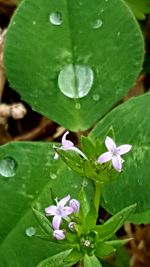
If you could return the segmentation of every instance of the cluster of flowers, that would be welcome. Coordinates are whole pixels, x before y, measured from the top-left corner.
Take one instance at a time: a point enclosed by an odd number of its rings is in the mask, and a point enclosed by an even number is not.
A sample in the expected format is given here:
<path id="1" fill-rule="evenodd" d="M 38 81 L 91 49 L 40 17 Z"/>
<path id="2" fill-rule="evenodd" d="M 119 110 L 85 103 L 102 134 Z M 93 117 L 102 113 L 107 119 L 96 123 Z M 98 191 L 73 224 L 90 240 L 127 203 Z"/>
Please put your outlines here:
<path id="1" fill-rule="evenodd" d="M 121 155 L 128 153 L 131 150 L 132 146 L 128 144 L 122 145 L 118 147 L 116 145 L 112 138 L 111 139 L 108 135 L 105 140 L 105 144 L 108 151 L 99 156 L 99 157 L 97 160 L 98 163 L 102 164 L 109 161 L 112 161 L 112 164 L 116 171 L 121 172 L 122 168 L 122 164 L 124 161 L 121 157 Z M 71 150 L 77 153 L 83 157 L 86 161 L 88 159 L 84 153 L 80 150 L 74 146 L 73 142 L 70 141 L 66 139 L 66 135 L 67 136 L 69 132 L 68 131 L 63 135 L 62 140 L 62 144 L 61 149 L 64 150 Z M 57 152 L 55 152 L 55 154 L 54 159 L 58 159 L 59 156 Z"/>
<path id="2" fill-rule="evenodd" d="M 53 237 L 57 240 L 61 240 L 65 239 L 66 235 L 66 231 L 64 229 L 60 229 L 61 224 L 63 221 L 63 219 L 68 222 L 68 228 L 72 231 L 74 228 L 74 224 L 75 224 L 72 220 L 71 222 L 71 217 L 68 216 L 70 216 L 74 213 L 76 213 L 78 212 L 80 207 L 80 203 L 79 201 L 75 199 L 71 199 L 70 195 L 67 195 L 67 196 L 63 198 L 59 201 L 56 198 L 56 205 L 52 205 L 44 209 L 47 216 L 54 216 L 52 222 L 52 226 L 54 230 L 53 233 Z M 68 205 L 68 206 L 65 205 L 69 204 Z"/>

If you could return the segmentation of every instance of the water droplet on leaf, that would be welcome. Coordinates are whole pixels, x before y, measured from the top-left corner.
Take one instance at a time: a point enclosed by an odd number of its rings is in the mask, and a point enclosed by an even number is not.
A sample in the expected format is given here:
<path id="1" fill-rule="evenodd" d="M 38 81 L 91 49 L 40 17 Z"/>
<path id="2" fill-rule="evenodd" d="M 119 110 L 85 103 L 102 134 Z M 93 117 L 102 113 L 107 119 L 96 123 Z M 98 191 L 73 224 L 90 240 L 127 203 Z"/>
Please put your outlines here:
<path id="1" fill-rule="evenodd" d="M 82 183 L 83 188 L 84 187 L 87 187 L 88 186 L 88 182 L 85 178 Z"/>
<path id="2" fill-rule="evenodd" d="M 100 98 L 99 94 L 94 94 L 93 96 L 93 100 L 97 102 L 97 100 L 98 102 Z"/>
<path id="3" fill-rule="evenodd" d="M 102 27 L 103 23 L 104 22 L 100 19 L 97 19 L 92 25 L 93 30 L 94 29 L 98 29 Z"/>
<path id="4" fill-rule="evenodd" d="M 81 104 L 77 102 L 75 105 L 75 108 L 79 110 L 80 108 L 81 110 Z"/>
<path id="5" fill-rule="evenodd" d="M 55 180 L 57 177 L 57 175 L 55 174 L 51 174 L 50 178 L 53 180 Z"/>
<path id="6" fill-rule="evenodd" d="M 50 14 L 49 19 L 52 24 L 58 26 L 62 24 L 63 20 L 62 21 L 62 16 L 60 12 L 54 12 Z"/>
<path id="7" fill-rule="evenodd" d="M 31 226 L 32 227 L 30 227 L 25 230 L 25 234 L 29 237 L 31 237 L 35 235 L 36 233 L 36 229 L 35 228 Z"/>
<path id="8" fill-rule="evenodd" d="M 7 158 L 5 158 L 0 161 L 0 175 L 2 175 L 4 177 L 13 177 L 16 173 L 17 164 L 15 160 L 13 158 L 9 157 Z"/>
<path id="9" fill-rule="evenodd" d="M 70 65 L 66 65 L 60 72 L 58 78 L 58 85 L 61 92 L 66 96 L 70 98 L 80 98 L 84 97 L 88 94 L 92 87 L 93 83 L 94 75 L 92 70 L 90 67 L 83 65 L 78 65 L 68 64 Z"/>

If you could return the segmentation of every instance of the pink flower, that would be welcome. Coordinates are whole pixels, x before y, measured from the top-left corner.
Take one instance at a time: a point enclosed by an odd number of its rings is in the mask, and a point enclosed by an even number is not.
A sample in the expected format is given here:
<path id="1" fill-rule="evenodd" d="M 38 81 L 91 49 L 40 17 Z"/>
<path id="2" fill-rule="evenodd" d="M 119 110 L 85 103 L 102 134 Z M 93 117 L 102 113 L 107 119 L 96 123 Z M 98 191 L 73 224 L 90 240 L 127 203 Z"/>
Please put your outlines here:
<path id="1" fill-rule="evenodd" d="M 69 133 L 69 131 L 67 131 L 67 133 L 66 131 L 62 137 L 61 145 L 60 149 L 65 150 L 71 150 L 79 154 L 85 159 L 87 159 L 86 155 L 80 150 L 74 146 L 74 143 L 69 140 L 66 139 L 66 137 Z M 59 157 L 58 153 L 56 152 L 55 151 L 54 159 L 58 159 Z M 55 146 L 54 147 L 55 149 Z"/>
<path id="2" fill-rule="evenodd" d="M 121 155 L 128 153 L 131 150 L 132 146 L 128 144 L 122 145 L 118 147 L 116 145 L 112 138 L 111 138 L 107 136 L 105 140 L 105 144 L 108 150 L 108 152 L 103 153 L 98 159 L 97 161 L 100 163 L 104 163 L 110 161 L 112 161 L 112 164 L 116 171 L 121 172 L 122 168 L 122 164 L 124 161 L 121 157 Z"/>
<path id="3" fill-rule="evenodd" d="M 56 199 L 56 204 L 58 205 L 54 206 L 56 205 L 52 205 L 46 208 L 45 211 L 46 215 L 49 216 L 54 216 L 52 221 L 52 225 L 54 229 L 55 230 L 59 230 L 60 225 L 62 221 L 62 219 L 67 219 L 70 214 L 74 212 L 72 208 L 73 207 L 67 206 L 65 206 L 70 199 L 70 195 L 67 195 L 67 196 L 63 198 L 62 198 L 58 203 Z"/>

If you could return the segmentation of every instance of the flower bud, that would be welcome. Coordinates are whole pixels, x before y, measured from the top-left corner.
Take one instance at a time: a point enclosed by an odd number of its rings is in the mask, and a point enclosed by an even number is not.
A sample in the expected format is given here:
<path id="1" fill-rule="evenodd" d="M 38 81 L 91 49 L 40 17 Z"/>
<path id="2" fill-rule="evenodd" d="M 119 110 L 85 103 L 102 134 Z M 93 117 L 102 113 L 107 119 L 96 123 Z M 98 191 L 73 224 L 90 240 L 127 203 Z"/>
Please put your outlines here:
<path id="1" fill-rule="evenodd" d="M 65 236 L 65 231 L 63 230 L 54 230 L 53 235 L 53 237 L 57 240 L 61 240 L 65 239 L 66 235 Z"/>
<path id="2" fill-rule="evenodd" d="M 74 213 L 77 213 L 79 210 L 80 206 L 80 202 L 79 201 L 75 199 L 71 199 L 69 203 L 70 207 L 72 208 Z"/>
<path id="3" fill-rule="evenodd" d="M 75 227 L 75 222 L 70 222 L 68 225 L 69 229 L 72 231 L 76 230 L 75 229 L 74 225 Z"/>

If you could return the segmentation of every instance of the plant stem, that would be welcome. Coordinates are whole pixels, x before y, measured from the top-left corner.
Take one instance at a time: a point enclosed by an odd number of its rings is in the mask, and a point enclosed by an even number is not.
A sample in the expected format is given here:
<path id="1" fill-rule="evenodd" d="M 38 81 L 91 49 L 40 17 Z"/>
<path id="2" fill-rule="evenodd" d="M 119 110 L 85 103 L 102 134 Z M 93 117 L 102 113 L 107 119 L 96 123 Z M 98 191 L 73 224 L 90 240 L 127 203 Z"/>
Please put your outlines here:
<path id="1" fill-rule="evenodd" d="M 99 208 L 100 204 L 101 190 L 101 186 L 100 182 L 95 182 L 95 197 L 94 202 L 97 213 L 98 213 Z"/>

